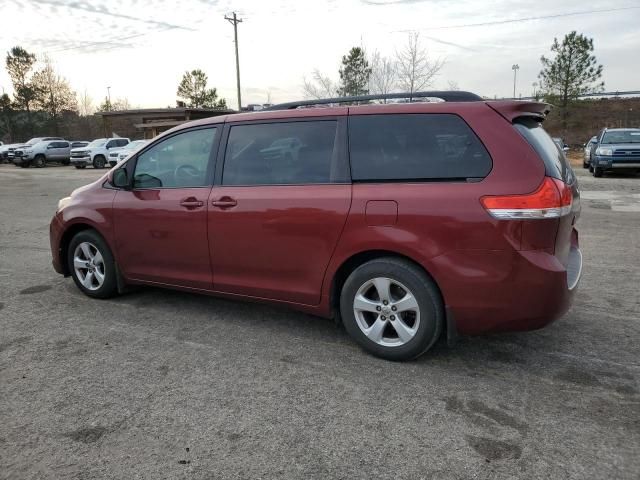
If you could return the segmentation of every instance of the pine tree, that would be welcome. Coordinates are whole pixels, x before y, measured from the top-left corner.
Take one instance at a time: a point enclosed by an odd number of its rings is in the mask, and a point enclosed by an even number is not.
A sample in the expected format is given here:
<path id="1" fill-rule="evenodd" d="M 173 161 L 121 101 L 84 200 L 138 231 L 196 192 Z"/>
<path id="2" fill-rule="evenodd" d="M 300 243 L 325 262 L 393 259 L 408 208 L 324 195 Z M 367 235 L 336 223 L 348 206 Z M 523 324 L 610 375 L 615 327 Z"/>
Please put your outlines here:
<path id="1" fill-rule="evenodd" d="M 350 96 L 365 95 L 369 93 L 368 87 L 370 77 L 372 70 L 368 63 L 364 49 L 360 47 L 353 47 L 346 56 L 342 57 L 342 66 L 339 71 L 340 79 L 340 84 L 338 90 L 338 96 Z"/>

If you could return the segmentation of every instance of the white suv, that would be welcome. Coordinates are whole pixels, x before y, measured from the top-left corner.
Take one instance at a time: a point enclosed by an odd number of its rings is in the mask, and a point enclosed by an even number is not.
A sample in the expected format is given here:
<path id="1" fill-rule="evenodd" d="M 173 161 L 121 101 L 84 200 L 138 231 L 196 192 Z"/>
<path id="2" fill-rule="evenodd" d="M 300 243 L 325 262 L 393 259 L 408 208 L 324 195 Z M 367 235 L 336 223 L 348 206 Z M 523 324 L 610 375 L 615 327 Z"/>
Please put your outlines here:
<path id="1" fill-rule="evenodd" d="M 70 163 L 79 169 L 84 168 L 89 164 L 92 164 L 94 168 L 103 168 L 108 165 L 108 154 L 110 149 L 115 148 L 122 147 L 130 143 L 129 138 L 101 138 L 93 141 L 85 147 L 77 148 L 71 150 Z"/>

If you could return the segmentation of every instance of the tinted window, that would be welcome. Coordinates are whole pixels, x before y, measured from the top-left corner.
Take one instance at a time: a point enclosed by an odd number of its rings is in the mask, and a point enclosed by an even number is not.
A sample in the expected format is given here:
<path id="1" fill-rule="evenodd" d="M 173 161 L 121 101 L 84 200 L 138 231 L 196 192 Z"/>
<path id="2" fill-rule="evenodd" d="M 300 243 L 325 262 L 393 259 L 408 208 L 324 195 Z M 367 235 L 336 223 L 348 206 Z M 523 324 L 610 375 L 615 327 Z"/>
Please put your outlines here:
<path id="1" fill-rule="evenodd" d="M 116 144 L 119 148 L 120 147 L 127 145 L 129 143 L 128 140 L 124 139 L 118 139 L 120 140 L 116 140 Z"/>
<path id="2" fill-rule="evenodd" d="M 337 130 L 337 122 L 332 120 L 241 125 L 231 127 L 225 155 L 223 178 L 223 184 L 232 185 L 306 184 L 335 182 L 340 180 L 337 150 L 335 149 Z"/>
<path id="3" fill-rule="evenodd" d="M 67 142 L 57 142 L 56 144 L 56 148 L 67 148 L 69 147 L 69 143 Z"/>
<path id="4" fill-rule="evenodd" d="M 138 156 L 134 176 L 134 188 L 164 188 L 195 187 L 207 185 L 207 171 L 211 152 L 216 132 L 215 128 L 202 129 L 190 131 L 175 135 L 154 145 Z"/>
<path id="5" fill-rule="evenodd" d="M 543 128 L 541 124 L 533 119 L 526 119 L 519 120 L 514 124 L 516 128 L 533 148 L 543 161 L 545 165 L 546 175 L 562 180 L 568 184 L 572 184 L 574 179 L 574 174 L 568 162 L 564 153 L 556 144 Z"/>
<path id="6" fill-rule="evenodd" d="M 390 115 L 363 115 L 349 117 L 349 137 L 352 178 L 356 181 L 414 180 L 482 178 L 486 176 L 492 168 L 492 161 L 487 151 L 468 125 L 458 116 L 450 114 L 394 114 Z"/>

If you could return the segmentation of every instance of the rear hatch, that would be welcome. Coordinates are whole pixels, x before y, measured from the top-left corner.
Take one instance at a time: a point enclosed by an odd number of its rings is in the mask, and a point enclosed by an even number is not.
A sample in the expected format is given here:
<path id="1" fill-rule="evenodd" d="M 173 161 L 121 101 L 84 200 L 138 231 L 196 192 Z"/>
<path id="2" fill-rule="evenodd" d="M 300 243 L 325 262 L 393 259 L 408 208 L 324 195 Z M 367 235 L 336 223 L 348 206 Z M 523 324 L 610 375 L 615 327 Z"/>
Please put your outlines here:
<path id="1" fill-rule="evenodd" d="M 555 143 L 542 127 L 541 123 L 533 118 L 517 118 L 513 125 L 523 136 L 534 149 L 545 164 L 546 176 L 560 180 L 572 189 L 572 207 L 569 213 L 559 218 L 555 247 L 555 255 L 565 267 L 569 266 L 571 253 L 573 228 L 580 214 L 580 196 L 577 179 L 563 151 L 559 149 Z"/>
<path id="2" fill-rule="evenodd" d="M 549 105 L 535 102 L 487 102 L 491 107 L 512 123 L 515 128 L 535 151 L 544 164 L 546 177 L 554 180 L 559 189 L 565 189 L 570 191 L 570 207 L 555 219 L 557 223 L 557 231 L 554 246 L 554 256 L 570 271 L 575 263 L 573 257 L 579 254 L 577 248 L 577 234 L 573 228 L 580 214 L 580 196 L 578 182 L 574 172 L 564 153 L 555 143 L 541 125 L 549 110 Z M 541 220 L 530 220 L 535 223 Z M 573 282 L 569 279 L 569 286 Z"/>

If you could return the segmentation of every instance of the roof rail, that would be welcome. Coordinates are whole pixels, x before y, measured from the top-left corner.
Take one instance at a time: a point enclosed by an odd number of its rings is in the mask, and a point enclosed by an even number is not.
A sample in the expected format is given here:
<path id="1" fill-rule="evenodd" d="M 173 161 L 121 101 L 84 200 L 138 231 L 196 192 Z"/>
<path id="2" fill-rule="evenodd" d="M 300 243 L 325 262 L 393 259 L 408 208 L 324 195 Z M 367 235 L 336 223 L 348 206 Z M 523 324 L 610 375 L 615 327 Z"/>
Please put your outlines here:
<path id="1" fill-rule="evenodd" d="M 279 104 L 268 107 L 262 110 L 265 111 L 295 109 L 294 108 L 318 105 L 335 104 L 357 102 L 362 102 L 374 100 L 405 99 L 426 98 L 428 97 L 441 99 L 447 102 L 466 102 L 483 101 L 483 98 L 473 93 L 462 91 L 422 91 L 424 92 L 376 94 L 319 99 L 298 101 Z"/>

